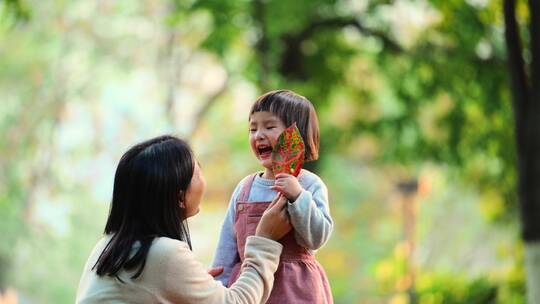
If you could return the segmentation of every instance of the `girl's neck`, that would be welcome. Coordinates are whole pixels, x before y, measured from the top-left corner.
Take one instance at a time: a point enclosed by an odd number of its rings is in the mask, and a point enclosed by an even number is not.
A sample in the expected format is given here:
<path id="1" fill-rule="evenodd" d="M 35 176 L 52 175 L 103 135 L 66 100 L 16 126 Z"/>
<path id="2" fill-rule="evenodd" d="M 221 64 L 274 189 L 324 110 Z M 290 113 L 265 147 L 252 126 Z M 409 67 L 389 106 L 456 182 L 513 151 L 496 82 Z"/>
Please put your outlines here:
<path id="1" fill-rule="evenodd" d="M 265 168 L 265 170 L 262 175 L 262 178 L 267 179 L 275 179 L 275 176 L 272 170 L 268 168 Z"/>

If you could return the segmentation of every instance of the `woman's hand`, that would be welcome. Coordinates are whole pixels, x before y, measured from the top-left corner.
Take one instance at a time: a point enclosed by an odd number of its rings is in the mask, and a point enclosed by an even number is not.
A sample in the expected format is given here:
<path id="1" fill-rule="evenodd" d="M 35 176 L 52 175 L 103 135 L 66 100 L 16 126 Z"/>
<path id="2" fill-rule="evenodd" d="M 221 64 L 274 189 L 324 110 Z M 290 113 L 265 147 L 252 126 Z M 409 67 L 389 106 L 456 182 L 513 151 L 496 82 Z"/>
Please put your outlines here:
<path id="1" fill-rule="evenodd" d="M 278 191 L 283 194 L 292 202 L 296 201 L 296 200 L 301 193 L 303 189 L 301 185 L 299 184 L 298 180 L 295 176 L 288 174 L 284 173 L 280 173 L 276 175 L 275 184 L 271 188 Z"/>
<path id="2" fill-rule="evenodd" d="M 222 266 L 217 266 L 219 267 L 214 267 L 209 269 L 208 271 L 208 275 L 209 274 L 213 277 L 219 276 L 224 271 L 224 267 Z"/>
<path id="3" fill-rule="evenodd" d="M 274 199 L 266 210 L 263 214 L 259 223 L 257 226 L 255 235 L 268 238 L 276 241 L 280 239 L 284 236 L 291 230 L 291 226 L 288 215 L 287 210 L 287 199 L 283 195 L 279 194 Z"/>

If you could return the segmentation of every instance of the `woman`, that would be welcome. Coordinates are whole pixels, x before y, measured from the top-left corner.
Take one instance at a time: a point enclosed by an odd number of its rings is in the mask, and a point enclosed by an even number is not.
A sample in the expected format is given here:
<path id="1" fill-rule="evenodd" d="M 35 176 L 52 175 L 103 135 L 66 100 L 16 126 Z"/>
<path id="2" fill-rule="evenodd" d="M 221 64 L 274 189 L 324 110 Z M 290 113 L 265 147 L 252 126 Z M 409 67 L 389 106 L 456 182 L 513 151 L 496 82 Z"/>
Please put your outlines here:
<path id="1" fill-rule="evenodd" d="M 254 235 L 248 238 L 245 250 L 245 259 L 240 277 L 230 288 L 226 288 L 207 273 L 192 253 L 188 227 L 185 220 L 198 213 L 200 201 L 206 186 L 201 170 L 188 145 L 180 139 L 170 136 L 161 136 L 136 145 L 123 155 L 116 170 L 111 208 L 105 230 L 105 235 L 96 245 L 87 262 L 79 284 L 76 303 L 124 302 L 129 303 L 264 303 L 270 294 L 282 247 L 276 240 L 282 238 L 291 228 L 286 212 L 286 199 L 277 196 L 262 217 Z"/>

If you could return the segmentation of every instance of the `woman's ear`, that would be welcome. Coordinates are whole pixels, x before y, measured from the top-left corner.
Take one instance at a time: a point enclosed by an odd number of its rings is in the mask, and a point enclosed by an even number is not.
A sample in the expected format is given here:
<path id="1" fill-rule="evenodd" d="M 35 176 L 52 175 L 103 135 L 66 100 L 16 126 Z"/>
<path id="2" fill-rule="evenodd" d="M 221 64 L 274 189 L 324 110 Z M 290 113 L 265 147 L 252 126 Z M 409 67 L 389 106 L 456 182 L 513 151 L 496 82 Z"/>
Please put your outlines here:
<path id="1" fill-rule="evenodd" d="M 179 205 L 181 208 L 185 208 L 186 207 L 185 204 L 185 198 L 184 191 L 180 191 L 179 194 Z"/>

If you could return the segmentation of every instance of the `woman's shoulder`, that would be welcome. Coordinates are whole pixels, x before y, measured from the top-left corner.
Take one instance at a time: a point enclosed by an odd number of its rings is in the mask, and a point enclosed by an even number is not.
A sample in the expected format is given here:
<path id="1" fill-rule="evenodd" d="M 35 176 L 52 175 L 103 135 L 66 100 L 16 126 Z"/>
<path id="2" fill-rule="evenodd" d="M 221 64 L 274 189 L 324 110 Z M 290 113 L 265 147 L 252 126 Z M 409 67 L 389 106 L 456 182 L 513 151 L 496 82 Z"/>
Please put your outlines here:
<path id="1" fill-rule="evenodd" d="M 166 237 L 159 237 L 154 239 L 151 246 L 148 254 L 144 272 L 145 280 L 163 292 L 176 290 L 175 292 L 179 293 L 179 289 L 187 281 L 196 277 L 201 277 L 201 273 L 205 274 L 204 268 L 198 260 L 186 242 Z"/>
<path id="2" fill-rule="evenodd" d="M 185 252 L 190 252 L 189 245 L 185 242 L 178 240 L 166 237 L 158 237 L 153 240 L 149 253 L 149 259 L 160 261 L 158 260 L 166 258 L 174 255 L 175 257 L 178 253 Z"/>
<path id="3" fill-rule="evenodd" d="M 147 264 L 155 266 L 155 264 L 161 264 L 159 265 L 167 264 L 173 260 L 180 260 L 189 255 L 191 251 L 188 244 L 184 242 L 166 237 L 157 237 L 152 241 L 152 245 L 148 251 Z"/>
<path id="4" fill-rule="evenodd" d="M 170 276 L 170 272 L 178 268 L 186 268 L 194 262 L 194 258 L 193 253 L 187 243 L 182 241 L 166 237 L 156 237 L 153 241 L 148 254 L 145 269 L 148 269 L 147 275 L 148 274 L 153 277 L 158 276 Z"/>

